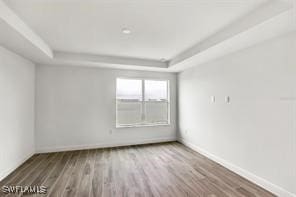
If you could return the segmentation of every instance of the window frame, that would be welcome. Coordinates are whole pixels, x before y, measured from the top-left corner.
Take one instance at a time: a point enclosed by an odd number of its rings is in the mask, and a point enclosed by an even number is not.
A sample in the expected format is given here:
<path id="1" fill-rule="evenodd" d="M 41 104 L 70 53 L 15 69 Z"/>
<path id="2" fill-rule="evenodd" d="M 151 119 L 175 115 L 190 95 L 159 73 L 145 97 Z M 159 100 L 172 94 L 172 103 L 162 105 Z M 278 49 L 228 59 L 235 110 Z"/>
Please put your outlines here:
<path id="1" fill-rule="evenodd" d="M 149 78 L 131 77 L 118 77 L 116 78 L 115 99 L 115 106 L 116 113 L 115 122 L 116 128 L 124 128 L 143 127 L 163 126 L 169 126 L 171 123 L 171 106 L 170 99 L 171 101 L 170 94 L 170 80 L 166 79 L 154 78 Z M 141 80 L 142 86 L 142 101 L 140 101 L 141 103 L 141 113 L 142 111 L 141 117 L 142 121 L 145 120 L 145 114 L 146 116 L 145 109 L 145 103 L 150 101 L 145 101 L 145 82 L 146 80 L 159 81 L 166 81 L 167 83 L 167 106 L 168 104 L 167 116 L 168 118 L 167 123 L 151 123 L 131 124 L 118 124 L 118 118 L 117 99 L 117 81 L 118 79 L 133 80 Z"/>

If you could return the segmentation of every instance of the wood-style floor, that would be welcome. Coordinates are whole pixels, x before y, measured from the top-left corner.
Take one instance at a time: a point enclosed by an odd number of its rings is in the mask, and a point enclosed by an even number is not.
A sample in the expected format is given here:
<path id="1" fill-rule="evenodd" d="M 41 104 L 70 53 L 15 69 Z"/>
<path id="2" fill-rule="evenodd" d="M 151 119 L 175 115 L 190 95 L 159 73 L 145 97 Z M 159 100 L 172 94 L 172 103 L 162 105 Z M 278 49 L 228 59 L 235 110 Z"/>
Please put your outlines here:
<path id="1" fill-rule="evenodd" d="M 274 195 L 201 155 L 186 147 L 176 142 L 159 144 L 99 149 L 42 154 L 36 154 L 1 182 L 0 186 L 7 185 L 43 185 L 48 187 L 48 191 L 46 195 L 39 195 L 43 196 L 94 197 L 112 197 L 155 196 L 164 197 L 168 196 L 181 197 L 185 196 L 220 197 L 229 196 L 238 197 L 242 196 L 252 197 L 256 196 L 265 197 L 274 196 Z"/>

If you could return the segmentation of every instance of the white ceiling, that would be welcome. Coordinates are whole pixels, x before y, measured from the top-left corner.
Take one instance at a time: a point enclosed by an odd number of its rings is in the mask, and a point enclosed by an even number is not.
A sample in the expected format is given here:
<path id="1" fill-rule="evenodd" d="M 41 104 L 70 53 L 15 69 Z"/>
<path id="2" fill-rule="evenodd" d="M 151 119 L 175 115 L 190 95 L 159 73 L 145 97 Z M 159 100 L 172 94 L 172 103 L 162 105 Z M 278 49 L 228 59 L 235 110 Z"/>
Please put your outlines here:
<path id="1" fill-rule="evenodd" d="M 5 0 L 8 6 L 30 27 L 42 38 L 44 39 L 53 50 L 69 52 L 99 54 L 160 60 L 161 58 L 170 59 L 174 57 L 181 52 L 215 33 L 225 26 L 233 22 L 256 8 L 268 0 L 27 0 L 23 1 L 17 0 Z M 133 32 L 129 35 L 125 35 L 121 33 L 121 28 L 128 28 Z"/>
<path id="2" fill-rule="evenodd" d="M 69 65 L 78 66 L 94 66 L 115 68 L 172 72 L 179 72 L 193 65 L 197 65 L 261 42 L 296 30 L 296 0 L 24 0 L 0 0 L 0 44 L 9 49 L 39 64 Z M 122 28 L 127 28 L 131 30 L 131 34 L 126 35 L 121 32 Z M 163 63 L 162 58 L 168 60 Z"/>

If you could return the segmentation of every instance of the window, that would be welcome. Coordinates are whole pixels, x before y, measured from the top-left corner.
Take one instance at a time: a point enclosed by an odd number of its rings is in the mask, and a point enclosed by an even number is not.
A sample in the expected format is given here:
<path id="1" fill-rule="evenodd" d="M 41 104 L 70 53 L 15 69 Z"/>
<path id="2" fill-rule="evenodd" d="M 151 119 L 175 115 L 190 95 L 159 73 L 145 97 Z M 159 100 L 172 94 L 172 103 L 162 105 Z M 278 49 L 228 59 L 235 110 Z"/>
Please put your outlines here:
<path id="1" fill-rule="evenodd" d="M 168 81 L 160 80 L 154 80 L 132 79 L 125 79 L 117 78 L 116 101 L 116 126 L 119 127 L 139 126 L 143 126 L 164 125 L 169 124 L 169 85 Z"/>

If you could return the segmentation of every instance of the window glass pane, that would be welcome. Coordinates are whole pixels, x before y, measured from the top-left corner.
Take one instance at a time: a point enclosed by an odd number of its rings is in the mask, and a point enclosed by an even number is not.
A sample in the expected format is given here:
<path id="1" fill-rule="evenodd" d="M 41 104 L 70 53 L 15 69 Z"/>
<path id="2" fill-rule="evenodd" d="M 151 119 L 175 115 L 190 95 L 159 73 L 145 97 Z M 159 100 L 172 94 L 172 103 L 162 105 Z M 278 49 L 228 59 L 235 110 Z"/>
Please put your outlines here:
<path id="1" fill-rule="evenodd" d="M 131 125 L 140 124 L 142 121 L 142 80 L 130 79 L 117 79 L 117 90 L 116 94 L 117 102 L 117 120 L 116 120 L 118 125 Z"/>
<path id="2" fill-rule="evenodd" d="M 167 89 L 167 81 L 159 81 L 149 80 L 145 80 L 145 101 L 166 101 L 168 100 Z"/>
<path id="3" fill-rule="evenodd" d="M 148 124 L 168 124 L 168 102 L 166 101 L 146 101 L 145 104 L 145 123 Z"/>
<path id="4" fill-rule="evenodd" d="M 129 79 L 117 79 L 117 87 L 116 98 L 119 99 L 126 100 L 130 100 L 141 101 L 142 99 L 142 82 L 141 80 Z"/>
<path id="5" fill-rule="evenodd" d="M 142 122 L 142 101 L 125 101 L 117 100 L 117 124 L 120 125 L 129 125 L 138 124 Z"/>
<path id="6" fill-rule="evenodd" d="M 145 123 L 148 124 L 167 124 L 168 122 L 168 92 L 167 87 L 168 89 L 168 83 L 167 81 L 145 80 Z"/>

